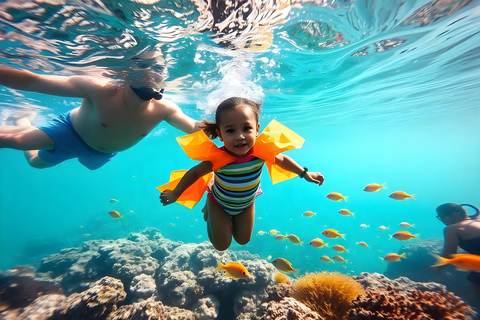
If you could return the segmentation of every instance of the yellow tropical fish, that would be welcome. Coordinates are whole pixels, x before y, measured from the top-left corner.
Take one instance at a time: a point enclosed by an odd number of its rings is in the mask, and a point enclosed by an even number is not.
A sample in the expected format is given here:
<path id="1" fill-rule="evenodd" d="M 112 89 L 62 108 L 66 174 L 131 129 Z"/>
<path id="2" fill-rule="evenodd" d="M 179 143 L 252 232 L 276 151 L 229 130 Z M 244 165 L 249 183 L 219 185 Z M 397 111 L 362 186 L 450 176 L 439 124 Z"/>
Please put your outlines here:
<path id="1" fill-rule="evenodd" d="M 288 236 L 280 235 L 282 234 L 278 234 L 275 236 L 275 240 L 280 240 L 278 241 L 284 240 L 288 238 Z"/>
<path id="2" fill-rule="evenodd" d="M 324 255 L 320 257 L 320 261 L 321 260 L 324 262 L 333 262 L 333 260 L 329 257 L 325 255 Z"/>
<path id="3" fill-rule="evenodd" d="M 324 242 L 320 239 L 318 238 L 316 238 L 312 240 L 309 244 L 310 245 L 313 247 L 318 248 L 324 247 L 324 246 L 328 247 L 328 244 Z"/>
<path id="4" fill-rule="evenodd" d="M 439 255 L 432 254 L 437 260 L 436 264 L 431 267 L 442 266 L 448 264 L 454 265 L 459 271 L 469 271 L 480 272 L 480 256 L 471 254 L 453 254 L 451 259 L 446 258 L 438 256 Z"/>
<path id="5" fill-rule="evenodd" d="M 402 222 L 398 225 L 401 227 L 406 228 L 415 228 L 415 225 L 413 224 L 411 224 L 407 222 Z"/>
<path id="6" fill-rule="evenodd" d="M 386 183 L 379 185 L 381 184 L 373 183 L 372 184 L 368 184 L 364 189 L 364 191 L 369 192 L 376 192 L 381 189 L 386 189 L 385 184 Z"/>
<path id="7" fill-rule="evenodd" d="M 293 234 L 291 234 L 287 236 L 288 240 L 292 243 L 295 244 L 299 244 L 301 245 L 302 243 L 299 238 L 295 235 Z"/>
<path id="8" fill-rule="evenodd" d="M 383 231 L 390 229 L 389 228 L 385 226 L 382 225 L 378 227 L 378 230 Z"/>
<path id="9" fill-rule="evenodd" d="M 274 229 L 273 229 L 269 231 L 269 235 L 277 235 L 278 233 L 278 231 Z"/>
<path id="10" fill-rule="evenodd" d="M 347 262 L 344 258 L 338 255 L 334 256 L 332 258 L 334 261 L 343 263 Z"/>
<path id="11" fill-rule="evenodd" d="M 405 200 L 409 198 L 415 200 L 414 194 L 410 195 L 402 191 L 397 191 L 390 194 L 389 197 L 396 200 Z"/>
<path id="12" fill-rule="evenodd" d="M 390 253 L 381 258 L 381 259 L 385 261 L 392 262 L 399 261 L 401 258 L 406 259 L 405 257 L 405 253 L 404 253 L 400 255 L 395 253 Z"/>
<path id="13" fill-rule="evenodd" d="M 110 211 L 109 210 L 108 214 L 110 217 L 115 218 L 122 218 L 122 217 L 118 211 L 114 210 Z"/>
<path id="14" fill-rule="evenodd" d="M 345 234 L 340 234 L 337 230 L 331 229 L 327 229 L 323 231 L 322 230 L 322 235 L 323 235 L 329 238 L 333 238 L 342 237 L 340 238 L 344 239 Z"/>
<path id="15" fill-rule="evenodd" d="M 341 209 L 337 212 L 340 214 L 346 216 L 350 216 L 351 214 L 354 218 L 354 213 L 351 212 L 347 209 Z"/>
<path id="16" fill-rule="evenodd" d="M 390 236 L 398 240 L 405 241 L 415 238 L 416 239 L 418 239 L 418 234 L 414 235 L 407 231 L 398 231 L 392 236 Z"/>
<path id="17" fill-rule="evenodd" d="M 342 200 L 347 201 L 347 197 L 342 195 L 341 193 L 336 192 L 332 192 L 328 194 L 327 193 L 326 197 L 331 200 L 336 201 L 338 201 Z"/>
<path id="18" fill-rule="evenodd" d="M 340 245 L 335 245 L 331 248 L 338 252 L 348 252 L 348 250 L 344 247 Z"/>
<path id="19" fill-rule="evenodd" d="M 114 199 L 110 199 L 109 202 L 111 203 L 115 203 L 119 201 L 120 200 Z"/>
<path id="20" fill-rule="evenodd" d="M 260 236 L 265 234 L 265 232 L 260 230 L 261 231 L 256 232 L 258 233 L 256 234 Z"/>
<path id="21" fill-rule="evenodd" d="M 270 255 L 269 255 L 267 256 L 267 260 L 269 260 L 273 257 Z"/>
<path id="22" fill-rule="evenodd" d="M 314 215 L 315 215 L 317 214 L 311 211 L 305 211 L 303 214 L 303 216 L 310 217 Z"/>
<path id="23" fill-rule="evenodd" d="M 365 248 L 369 247 L 367 243 L 362 241 L 358 242 L 355 243 L 358 245 L 363 247 L 367 247 Z"/>
<path id="24" fill-rule="evenodd" d="M 219 260 L 217 258 L 217 268 L 214 270 L 218 272 L 224 270 L 226 271 L 226 276 L 233 279 L 245 279 L 249 278 L 249 274 L 246 268 L 241 263 L 235 262 L 229 262 L 225 264 L 224 264 Z"/>
<path id="25" fill-rule="evenodd" d="M 294 269 L 289 261 L 285 259 L 281 258 L 278 258 L 273 261 L 272 262 L 273 265 L 279 270 L 283 272 L 288 273 L 293 272 L 295 275 L 298 271 L 298 269 Z"/>

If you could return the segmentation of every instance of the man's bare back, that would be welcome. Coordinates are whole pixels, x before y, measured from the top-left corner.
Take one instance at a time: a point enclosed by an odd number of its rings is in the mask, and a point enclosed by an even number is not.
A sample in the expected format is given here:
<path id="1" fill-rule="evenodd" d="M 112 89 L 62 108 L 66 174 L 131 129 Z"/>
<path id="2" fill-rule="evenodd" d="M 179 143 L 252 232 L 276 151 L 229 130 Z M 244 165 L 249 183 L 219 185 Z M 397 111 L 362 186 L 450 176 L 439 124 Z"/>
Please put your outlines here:
<path id="1" fill-rule="evenodd" d="M 167 121 L 171 125 L 187 133 L 191 133 L 200 129 L 201 122 L 196 121 L 185 115 L 177 105 L 171 101 L 150 99 L 142 100 L 127 83 L 104 78 L 95 78 L 79 76 L 66 77 L 60 76 L 40 75 L 25 71 L 0 68 L 0 84 L 16 89 L 61 96 L 82 98 L 81 106 L 72 110 L 65 119 L 71 122 L 74 130 L 73 134 L 80 137 L 80 143 L 88 145 L 93 153 L 97 152 L 107 154 L 125 150 L 136 144 L 163 120 Z M 29 120 L 20 119 L 19 126 L 0 126 L 0 148 L 11 148 L 24 150 L 28 161 L 32 166 L 40 168 L 49 167 L 58 163 L 38 155 L 38 150 L 51 150 L 54 154 L 56 147 L 53 136 L 47 129 L 30 126 Z"/>

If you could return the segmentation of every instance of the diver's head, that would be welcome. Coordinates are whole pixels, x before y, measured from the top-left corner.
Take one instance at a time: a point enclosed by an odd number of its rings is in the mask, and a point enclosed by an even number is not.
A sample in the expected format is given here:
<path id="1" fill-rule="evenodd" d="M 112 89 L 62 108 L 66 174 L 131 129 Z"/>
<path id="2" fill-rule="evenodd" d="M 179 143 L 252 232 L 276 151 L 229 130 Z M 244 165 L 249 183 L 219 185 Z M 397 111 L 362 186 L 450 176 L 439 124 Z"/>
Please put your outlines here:
<path id="1" fill-rule="evenodd" d="M 479 209 L 472 205 L 466 204 L 445 203 L 441 205 L 436 208 L 437 215 L 437 219 L 448 225 L 464 220 L 467 218 L 476 219 L 480 212 Z M 476 212 L 474 215 L 470 216 L 467 215 L 467 211 L 462 207 L 467 206 L 473 208 Z"/>
<path id="2" fill-rule="evenodd" d="M 167 72 L 164 59 L 159 55 L 154 53 L 149 55 L 135 56 L 130 58 L 131 63 L 129 68 L 129 72 L 125 75 L 125 79 L 135 93 L 140 99 L 148 101 L 148 100 L 153 99 L 160 100 L 163 96 L 164 81 L 167 77 Z"/>

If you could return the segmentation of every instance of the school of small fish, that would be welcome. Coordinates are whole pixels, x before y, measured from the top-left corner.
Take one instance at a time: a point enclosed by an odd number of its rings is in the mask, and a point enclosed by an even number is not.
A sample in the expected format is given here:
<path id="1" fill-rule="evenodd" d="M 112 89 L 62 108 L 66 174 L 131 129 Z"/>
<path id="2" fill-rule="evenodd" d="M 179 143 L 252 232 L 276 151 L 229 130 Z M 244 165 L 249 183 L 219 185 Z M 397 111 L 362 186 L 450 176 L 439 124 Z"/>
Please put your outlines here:
<path id="1" fill-rule="evenodd" d="M 307 241 L 308 245 L 313 248 L 319 249 L 322 253 L 319 258 L 320 263 L 340 263 L 344 269 L 349 264 L 348 259 L 340 254 L 349 253 L 349 249 L 342 244 L 334 244 L 330 246 L 323 239 L 332 239 L 335 241 L 340 241 L 345 240 L 346 235 L 339 230 L 327 227 L 320 231 L 319 229 L 319 237 Z M 390 239 L 395 239 L 401 241 L 409 241 L 420 238 L 418 234 L 413 234 L 405 229 L 415 228 L 415 225 L 405 221 L 397 223 L 402 230 L 389 234 Z M 296 245 L 300 245 L 303 243 L 298 236 L 288 233 L 283 235 L 275 229 L 268 231 L 258 231 L 258 235 L 268 234 L 274 236 L 274 239 L 280 241 L 287 240 Z M 270 262 L 280 271 L 286 273 L 292 272 L 295 276 L 299 269 L 293 268 L 292 263 L 286 259 L 280 257 Z M 407 193 L 403 191 L 396 191 L 389 194 L 388 197 L 395 200 L 403 201 L 408 199 L 415 200 L 415 195 Z M 400 254 L 394 253 L 389 253 L 379 257 L 382 261 L 391 262 L 395 262 L 407 258 L 404 253 Z M 348 197 L 339 192 L 330 192 L 325 196 L 329 199 L 336 202 L 344 201 L 346 206 Z M 385 183 L 381 184 L 373 183 L 367 185 L 363 190 L 371 193 L 380 191 L 386 188 Z M 387 235 L 390 229 L 388 225 L 379 225 L 372 229 L 380 234 Z M 348 216 L 355 217 L 355 213 L 345 207 L 338 210 L 338 214 L 348 217 Z M 455 258 L 450 260 L 440 257 L 437 264 L 459 264 Z M 307 210 L 300 215 L 315 220 L 317 215 L 315 211 Z M 372 249 L 367 243 L 359 239 L 354 243 L 358 247 L 367 248 L 358 250 Z M 371 226 L 361 222 L 360 228 L 366 229 Z M 336 254 L 327 255 L 325 251 L 330 249 L 336 252 Z M 469 259 L 468 270 L 472 270 L 472 263 Z M 381 254 L 382 250 L 375 251 Z M 478 265 L 480 269 L 480 260 Z"/>

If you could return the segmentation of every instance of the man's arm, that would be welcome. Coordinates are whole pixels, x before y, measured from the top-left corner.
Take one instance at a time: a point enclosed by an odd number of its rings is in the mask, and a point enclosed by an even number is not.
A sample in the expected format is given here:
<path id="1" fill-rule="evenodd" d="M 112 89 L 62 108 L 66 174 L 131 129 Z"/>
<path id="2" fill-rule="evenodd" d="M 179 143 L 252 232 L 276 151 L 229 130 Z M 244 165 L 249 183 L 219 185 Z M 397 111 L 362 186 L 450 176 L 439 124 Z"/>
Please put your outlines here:
<path id="1" fill-rule="evenodd" d="M 14 89 L 35 92 L 52 95 L 68 97 L 88 98 L 99 85 L 98 82 L 94 81 L 92 77 L 76 76 L 60 76 L 37 74 L 26 70 L 22 70 L 6 68 L 0 68 L 0 84 Z"/>
<path id="2" fill-rule="evenodd" d="M 167 100 L 162 100 L 166 105 L 169 110 L 169 112 L 164 119 L 167 123 L 176 128 L 188 134 L 201 130 L 202 121 L 197 121 L 184 114 L 178 105 L 171 101 Z"/>

